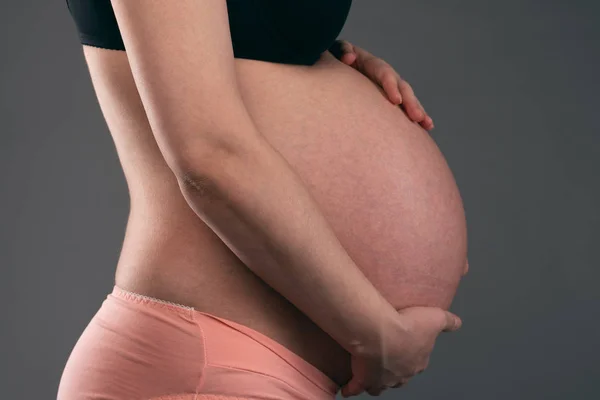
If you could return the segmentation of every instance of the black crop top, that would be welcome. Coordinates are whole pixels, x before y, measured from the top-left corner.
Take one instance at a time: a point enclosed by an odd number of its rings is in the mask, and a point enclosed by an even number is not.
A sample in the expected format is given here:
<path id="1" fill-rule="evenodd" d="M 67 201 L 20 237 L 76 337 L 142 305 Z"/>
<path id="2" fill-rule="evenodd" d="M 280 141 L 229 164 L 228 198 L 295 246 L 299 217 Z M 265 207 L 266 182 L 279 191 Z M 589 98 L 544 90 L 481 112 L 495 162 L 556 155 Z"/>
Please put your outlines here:
<path id="1" fill-rule="evenodd" d="M 244 58 L 290 64 L 313 65 L 319 58 L 321 54 L 332 46 L 344 25 L 353 0 L 227 0 L 230 30 L 234 54 L 235 58 Z M 123 42 L 110 0 L 66 0 L 69 11 L 74 21 L 82 44 L 117 50 L 126 50 Z"/>

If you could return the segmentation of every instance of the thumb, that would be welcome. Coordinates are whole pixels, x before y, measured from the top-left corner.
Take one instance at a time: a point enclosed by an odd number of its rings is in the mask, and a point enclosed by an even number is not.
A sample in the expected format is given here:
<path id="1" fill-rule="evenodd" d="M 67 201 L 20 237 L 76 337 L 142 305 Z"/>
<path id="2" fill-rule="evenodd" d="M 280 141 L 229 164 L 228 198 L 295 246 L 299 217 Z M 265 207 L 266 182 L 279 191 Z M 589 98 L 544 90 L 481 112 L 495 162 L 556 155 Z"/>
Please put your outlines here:
<path id="1" fill-rule="evenodd" d="M 341 62 L 342 60 L 345 64 L 350 65 L 354 63 L 356 61 L 357 57 L 356 53 L 355 53 L 352 51 L 348 52 L 345 52 L 342 57 Z"/>
<path id="2" fill-rule="evenodd" d="M 351 358 L 352 377 L 347 384 L 343 386 L 342 391 L 343 397 L 348 397 L 358 395 L 365 390 L 365 383 L 367 379 L 368 367 L 364 359 L 353 355 Z"/>
<path id="3" fill-rule="evenodd" d="M 450 332 L 458 330 L 462 325 L 462 320 L 456 315 L 448 311 L 443 311 L 441 322 L 441 331 L 446 332 Z"/>
<path id="4" fill-rule="evenodd" d="M 340 43 L 342 55 L 340 59 L 340 60 L 349 65 L 353 64 L 355 61 L 357 57 L 354 47 L 349 41 L 345 40 L 341 40 Z"/>
<path id="5" fill-rule="evenodd" d="M 339 60 L 349 65 L 353 63 L 357 56 L 353 45 L 349 41 L 341 39 L 336 39 L 333 44 L 329 47 L 329 51 Z"/>
<path id="6" fill-rule="evenodd" d="M 349 41 L 345 40 L 340 40 L 340 43 L 343 53 L 348 54 L 346 53 L 350 53 L 354 54 L 355 53 L 354 46 Z"/>
<path id="7" fill-rule="evenodd" d="M 358 379 L 357 379 L 355 375 L 347 384 L 343 386 L 341 390 L 341 394 L 344 398 L 357 395 L 361 393 L 363 390 L 362 391 L 362 386 Z"/>

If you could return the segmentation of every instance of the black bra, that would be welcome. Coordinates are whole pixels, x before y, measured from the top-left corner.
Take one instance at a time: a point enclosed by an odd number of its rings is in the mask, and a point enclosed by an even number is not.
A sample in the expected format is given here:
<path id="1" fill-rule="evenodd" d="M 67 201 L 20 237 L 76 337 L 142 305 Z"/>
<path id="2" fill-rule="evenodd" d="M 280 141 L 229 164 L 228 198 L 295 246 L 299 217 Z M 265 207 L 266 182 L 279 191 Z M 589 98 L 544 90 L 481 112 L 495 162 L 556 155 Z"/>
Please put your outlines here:
<path id="1" fill-rule="evenodd" d="M 321 54 L 332 46 L 345 23 L 353 0 L 227 0 L 231 38 L 235 57 L 290 64 L 312 65 L 318 60 Z M 116 50 L 126 50 L 111 6 L 111 0 L 66 0 L 69 11 L 75 23 L 81 44 Z"/>

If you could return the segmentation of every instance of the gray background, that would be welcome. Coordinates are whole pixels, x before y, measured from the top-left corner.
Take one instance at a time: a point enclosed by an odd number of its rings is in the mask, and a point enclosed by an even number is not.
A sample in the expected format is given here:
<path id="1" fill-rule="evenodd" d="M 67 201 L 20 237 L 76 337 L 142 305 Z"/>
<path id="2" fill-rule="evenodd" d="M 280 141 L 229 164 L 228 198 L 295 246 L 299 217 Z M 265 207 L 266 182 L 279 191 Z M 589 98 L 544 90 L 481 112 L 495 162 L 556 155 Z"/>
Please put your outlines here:
<path id="1" fill-rule="evenodd" d="M 430 1 L 356 0 L 341 36 L 390 62 L 412 86 L 437 125 L 432 134 L 448 160 L 463 194 L 468 222 L 471 271 L 462 284 L 452 309 L 465 320 L 461 333 L 442 335 L 436 345 L 430 367 L 403 389 L 386 391 L 380 398 L 427 399 L 599 399 L 600 345 L 600 305 L 598 244 L 600 237 L 600 190 L 597 176 L 600 171 L 600 139 L 598 129 L 600 6 L 594 1 Z M 0 96 L 0 261 L 1 325 L 0 386 L 3 399 L 54 399 L 58 382 L 70 349 L 111 288 L 128 212 L 127 189 L 114 146 L 98 106 L 72 20 L 63 1 L 38 1 L 0 2 L 1 89 Z"/>

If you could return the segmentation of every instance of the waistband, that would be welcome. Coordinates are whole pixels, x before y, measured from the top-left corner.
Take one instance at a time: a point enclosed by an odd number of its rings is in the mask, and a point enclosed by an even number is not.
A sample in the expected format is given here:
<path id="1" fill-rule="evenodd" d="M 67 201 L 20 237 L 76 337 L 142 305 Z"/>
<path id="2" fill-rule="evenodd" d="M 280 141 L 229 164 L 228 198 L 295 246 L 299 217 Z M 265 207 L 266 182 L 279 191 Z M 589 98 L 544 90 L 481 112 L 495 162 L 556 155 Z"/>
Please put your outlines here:
<path id="1" fill-rule="evenodd" d="M 331 394 L 333 399 L 340 387 L 332 379 L 319 369 L 280 343 L 262 333 L 242 324 L 209 313 L 196 310 L 194 307 L 176 303 L 148 296 L 138 293 L 126 290 L 116 285 L 114 285 L 111 295 L 126 300 L 144 304 L 150 304 L 162 307 L 181 314 L 192 319 L 201 319 L 201 316 L 213 318 L 246 335 L 268 348 L 289 364 L 301 374 L 325 391 Z"/>

